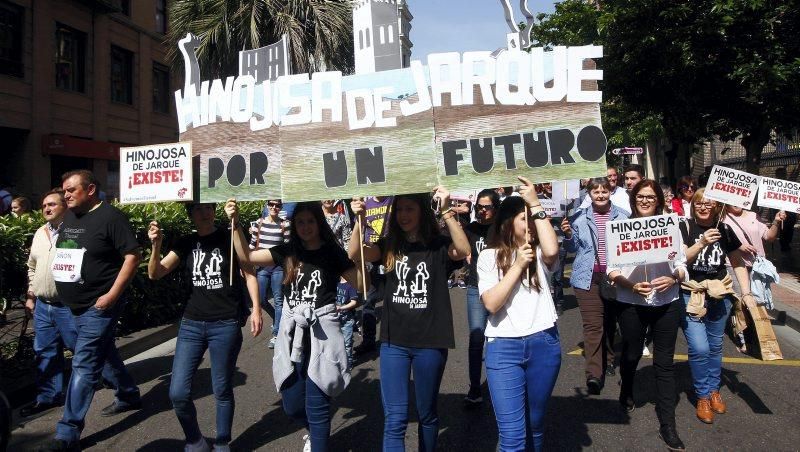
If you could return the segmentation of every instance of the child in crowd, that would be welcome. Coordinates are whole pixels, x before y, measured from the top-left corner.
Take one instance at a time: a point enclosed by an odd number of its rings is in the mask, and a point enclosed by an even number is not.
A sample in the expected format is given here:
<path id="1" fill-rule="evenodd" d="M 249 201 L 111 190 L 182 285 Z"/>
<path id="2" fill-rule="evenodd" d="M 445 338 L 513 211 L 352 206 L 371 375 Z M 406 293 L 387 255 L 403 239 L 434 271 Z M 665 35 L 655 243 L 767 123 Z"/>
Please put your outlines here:
<path id="1" fill-rule="evenodd" d="M 355 309 L 358 305 L 359 296 L 354 287 L 345 281 L 340 281 L 337 288 L 337 294 L 336 307 L 340 321 L 340 328 L 344 337 L 345 348 L 347 355 L 348 367 L 348 371 L 352 370 L 353 364 L 353 337 L 355 321 Z"/>

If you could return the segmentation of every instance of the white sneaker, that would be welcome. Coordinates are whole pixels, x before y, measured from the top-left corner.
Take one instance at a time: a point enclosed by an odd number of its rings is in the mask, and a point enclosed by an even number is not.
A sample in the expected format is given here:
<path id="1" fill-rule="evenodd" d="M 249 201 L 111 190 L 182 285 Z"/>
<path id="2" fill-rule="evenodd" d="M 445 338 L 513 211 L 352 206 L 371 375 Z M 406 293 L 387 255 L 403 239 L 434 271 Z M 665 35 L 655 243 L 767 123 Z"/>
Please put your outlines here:
<path id="1" fill-rule="evenodd" d="M 651 353 L 647 346 L 645 345 L 643 348 L 642 355 L 646 357 L 650 357 L 651 355 Z"/>
<path id="2" fill-rule="evenodd" d="M 310 436 L 307 434 L 303 436 L 304 443 L 303 452 L 311 452 L 311 443 Z"/>
<path id="3" fill-rule="evenodd" d="M 270 349 L 274 349 L 275 345 L 277 339 L 276 336 L 272 336 L 272 337 L 269 342 L 268 347 Z"/>

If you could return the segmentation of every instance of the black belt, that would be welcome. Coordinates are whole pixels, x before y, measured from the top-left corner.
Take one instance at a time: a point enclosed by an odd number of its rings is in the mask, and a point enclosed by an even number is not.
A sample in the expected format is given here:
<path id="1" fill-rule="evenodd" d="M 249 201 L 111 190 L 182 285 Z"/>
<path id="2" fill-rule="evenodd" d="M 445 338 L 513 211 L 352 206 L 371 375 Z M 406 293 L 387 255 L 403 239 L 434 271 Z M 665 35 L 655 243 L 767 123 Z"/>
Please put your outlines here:
<path id="1" fill-rule="evenodd" d="M 46 304 L 56 307 L 65 307 L 65 305 L 59 301 L 53 300 L 47 300 L 42 298 L 38 298 L 39 300 L 40 301 Z"/>

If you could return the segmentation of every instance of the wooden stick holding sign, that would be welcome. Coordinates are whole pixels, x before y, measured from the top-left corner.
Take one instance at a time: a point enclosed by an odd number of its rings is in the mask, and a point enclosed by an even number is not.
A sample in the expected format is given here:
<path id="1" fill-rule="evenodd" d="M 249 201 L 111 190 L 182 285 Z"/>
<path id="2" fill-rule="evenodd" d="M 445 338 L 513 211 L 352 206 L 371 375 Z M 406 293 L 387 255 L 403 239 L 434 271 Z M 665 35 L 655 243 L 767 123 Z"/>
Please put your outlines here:
<path id="1" fill-rule="evenodd" d="M 526 243 L 530 244 L 531 240 L 529 227 L 530 209 L 525 202 L 525 231 Z M 526 268 L 526 277 L 527 287 L 529 292 L 531 291 L 530 268 L 530 263 Z"/>
<path id="2" fill-rule="evenodd" d="M 361 239 L 359 244 L 360 256 L 360 269 L 362 281 L 362 290 L 365 303 L 366 301 L 367 288 L 366 279 L 366 264 L 364 258 L 364 225 L 361 217 L 359 214 L 358 219 L 358 223 L 361 235 Z"/>
<path id="3" fill-rule="evenodd" d="M 233 286 L 233 279 L 234 257 L 234 243 L 236 230 L 235 225 L 233 218 L 231 218 L 230 227 L 231 231 L 230 250 L 229 273 L 229 286 Z"/>

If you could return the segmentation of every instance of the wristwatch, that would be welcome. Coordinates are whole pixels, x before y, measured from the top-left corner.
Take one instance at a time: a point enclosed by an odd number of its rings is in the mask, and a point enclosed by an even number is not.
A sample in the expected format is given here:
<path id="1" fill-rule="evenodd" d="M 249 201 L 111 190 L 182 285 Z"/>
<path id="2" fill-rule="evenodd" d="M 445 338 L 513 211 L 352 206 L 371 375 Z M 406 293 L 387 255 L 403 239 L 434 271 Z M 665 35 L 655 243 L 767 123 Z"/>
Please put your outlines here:
<path id="1" fill-rule="evenodd" d="M 540 220 L 547 219 L 547 215 L 545 211 L 544 210 L 540 210 L 536 212 L 531 212 L 531 217 L 535 220 Z"/>

